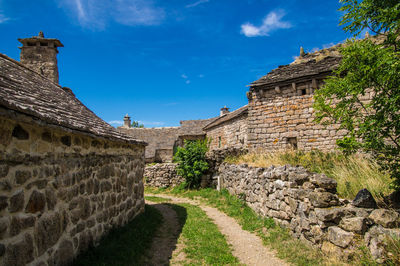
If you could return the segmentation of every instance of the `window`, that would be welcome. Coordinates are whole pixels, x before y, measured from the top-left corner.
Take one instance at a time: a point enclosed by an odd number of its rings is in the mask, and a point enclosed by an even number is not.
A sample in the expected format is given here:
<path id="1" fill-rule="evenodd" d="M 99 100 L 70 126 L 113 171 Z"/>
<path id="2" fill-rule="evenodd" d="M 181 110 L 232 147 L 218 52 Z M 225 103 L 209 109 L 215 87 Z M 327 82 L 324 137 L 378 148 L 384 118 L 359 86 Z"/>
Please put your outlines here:
<path id="1" fill-rule="evenodd" d="M 301 95 L 306 95 L 307 94 L 307 90 L 306 89 L 302 89 L 301 91 Z"/>
<path id="2" fill-rule="evenodd" d="M 297 142 L 297 137 L 288 137 L 287 140 L 288 145 L 289 143 L 289 147 L 295 150 L 297 150 L 298 147 Z"/>
<path id="3" fill-rule="evenodd" d="M 40 42 L 40 46 L 48 46 L 48 43 L 46 42 Z"/>
<path id="4" fill-rule="evenodd" d="M 221 136 L 219 136 L 218 139 L 218 147 L 221 148 Z"/>

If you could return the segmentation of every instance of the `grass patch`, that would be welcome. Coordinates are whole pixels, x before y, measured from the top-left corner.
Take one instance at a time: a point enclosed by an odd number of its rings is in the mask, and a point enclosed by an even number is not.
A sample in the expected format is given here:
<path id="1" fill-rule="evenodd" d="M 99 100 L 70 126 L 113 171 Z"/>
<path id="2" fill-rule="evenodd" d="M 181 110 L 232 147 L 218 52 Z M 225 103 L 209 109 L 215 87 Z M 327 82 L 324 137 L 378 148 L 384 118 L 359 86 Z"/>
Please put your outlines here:
<path id="1" fill-rule="evenodd" d="M 183 236 L 185 246 L 183 250 L 186 254 L 186 258 L 190 260 L 190 265 L 225 265 L 227 264 L 232 265 L 239 264 L 237 258 L 232 255 L 231 248 L 227 243 L 225 238 L 219 231 L 217 227 L 206 214 L 203 210 L 196 206 L 189 204 L 181 203 L 183 204 L 169 204 L 177 213 L 179 221 L 184 223 L 182 231 L 182 238 Z"/>
<path id="2" fill-rule="evenodd" d="M 145 208 L 145 212 L 139 215 L 132 221 L 125 226 L 121 228 L 111 230 L 110 233 L 101 240 L 99 246 L 90 248 L 89 250 L 76 258 L 73 265 L 124 265 L 143 264 L 143 256 L 150 247 L 155 233 L 162 222 L 162 215 L 153 207 L 146 205 Z"/>
<path id="3" fill-rule="evenodd" d="M 283 258 L 296 265 L 323 265 L 328 264 L 326 256 L 316 249 L 290 236 L 288 230 L 282 228 L 278 225 L 270 218 L 263 218 L 258 215 L 243 201 L 229 194 L 227 190 L 219 192 L 213 189 L 189 190 L 183 190 L 182 187 L 177 187 L 167 190 L 164 189 L 161 191 L 157 189 L 146 187 L 144 193 L 165 193 L 187 197 L 193 199 L 198 199 L 211 206 L 215 207 L 228 215 L 236 219 L 243 229 L 255 233 L 262 238 L 263 242 L 277 251 L 278 257 Z"/>
<path id="4" fill-rule="evenodd" d="M 167 198 L 158 197 L 154 196 L 145 196 L 145 200 L 147 200 L 155 203 L 166 202 L 170 202 L 171 200 Z"/>
<path id="5" fill-rule="evenodd" d="M 353 200 L 360 189 L 367 188 L 378 201 L 382 201 L 384 195 L 388 195 L 393 191 L 389 186 L 392 181 L 388 173 L 381 171 L 378 164 L 364 155 L 356 154 L 358 155 L 345 156 L 341 153 L 327 153 L 319 151 L 303 152 L 305 151 L 287 151 L 285 152 L 277 152 L 264 154 L 256 153 L 251 153 L 235 157 L 228 157 L 225 161 L 229 163 L 238 164 L 245 163 L 257 167 L 268 167 L 272 165 L 301 165 L 311 172 L 322 173 L 326 174 L 327 176 L 336 180 L 338 184 L 337 190 L 340 197 Z"/>

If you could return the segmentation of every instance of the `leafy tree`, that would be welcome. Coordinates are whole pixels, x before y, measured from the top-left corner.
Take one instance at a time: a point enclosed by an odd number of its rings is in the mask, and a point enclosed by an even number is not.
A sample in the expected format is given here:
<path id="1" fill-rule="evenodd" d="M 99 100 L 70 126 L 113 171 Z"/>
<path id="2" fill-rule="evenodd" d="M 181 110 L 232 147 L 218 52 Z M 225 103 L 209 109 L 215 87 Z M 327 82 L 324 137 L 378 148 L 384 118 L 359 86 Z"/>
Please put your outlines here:
<path id="1" fill-rule="evenodd" d="M 206 163 L 205 155 L 208 150 L 208 140 L 203 140 L 189 141 L 185 140 L 184 147 L 178 147 L 176 153 L 174 157 L 174 161 L 178 163 L 177 172 L 180 175 L 185 178 L 185 186 L 189 188 L 198 188 L 200 185 L 202 177 L 209 167 L 207 161 Z"/>
<path id="2" fill-rule="evenodd" d="M 139 121 L 136 121 L 134 120 L 131 125 L 131 127 L 136 128 L 144 128 L 144 125 L 143 124 L 139 124 Z"/>
<path id="3" fill-rule="evenodd" d="M 353 39 L 349 40 L 340 49 L 342 56 L 341 64 L 331 77 L 327 78 L 324 86 L 315 93 L 315 100 L 314 107 L 316 111 L 317 122 L 339 122 L 342 128 L 347 130 L 347 135 L 336 142 L 345 152 L 353 152 L 361 150 L 372 154 L 377 160 L 383 169 L 388 170 L 393 178 L 393 187 L 400 191 L 400 55 L 399 51 L 400 15 L 400 2 L 396 0 L 341 0 L 342 6 L 340 10 L 345 12 L 340 24 L 344 26 L 344 30 L 357 37 L 363 30 L 367 29 L 377 35 L 373 38 L 366 38 L 362 40 Z M 366 96 L 371 96 L 372 100 L 366 100 Z"/>

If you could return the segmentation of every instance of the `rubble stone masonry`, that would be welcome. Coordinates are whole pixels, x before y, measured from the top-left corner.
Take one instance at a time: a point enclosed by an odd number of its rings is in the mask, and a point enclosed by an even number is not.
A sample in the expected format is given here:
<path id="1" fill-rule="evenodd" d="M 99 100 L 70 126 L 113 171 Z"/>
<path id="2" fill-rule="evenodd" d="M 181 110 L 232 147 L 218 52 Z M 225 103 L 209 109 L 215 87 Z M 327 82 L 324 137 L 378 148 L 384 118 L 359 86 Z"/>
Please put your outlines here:
<path id="1" fill-rule="evenodd" d="M 334 150 L 336 145 L 336 140 L 344 136 L 346 130 L 340 130 L 338 124 L 326 126 L 314 123 L 313 96 L 312 82 L 303 82 L 296 85 L 296 90 L 294 90 L 292 85 L 281 86 L 278 93 L 275 89 L 256 90 L 252 89 L 249 93 L 249 105 L 248 126 L 249 130 L 248 141 L 249 148 L 253 150 L 268 150 L 266 151 L 281 150 L 292 148 L 308 151 L 313 149 L 317 149 L 325 151 Z"/>
<path id="2" fill-rule="evenodd" d="M 229 148 L 239 148 L 243 147 L 243 148 L 247 147 L 247 115 L 245 116 L 241 116 L 225 122 L 222 124 L 213 127 L 207 130 L 207 138 L 210 139 L 210 150 Z"/>
<path id="3" fill-rule="evenodd" d="M 114 227 L 121 226 L 132 220 L 136 215 L 144 211 L 143 184 L 144 158 L 145 146 L 124 141 L 112 140 L 48 124 L 40 120 L 0 107 L 0 265 L 23 265 L 27 264 L 44 265 L 69 265 L 76 255 L 99 241 L 101 237 Z"/>

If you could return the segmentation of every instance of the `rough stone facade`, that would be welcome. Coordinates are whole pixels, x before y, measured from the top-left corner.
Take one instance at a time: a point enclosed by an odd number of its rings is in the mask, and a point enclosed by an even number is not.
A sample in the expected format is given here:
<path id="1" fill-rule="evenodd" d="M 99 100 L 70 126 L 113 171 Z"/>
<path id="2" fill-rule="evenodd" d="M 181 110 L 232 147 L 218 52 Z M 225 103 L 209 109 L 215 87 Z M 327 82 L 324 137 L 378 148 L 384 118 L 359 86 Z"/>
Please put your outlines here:
<path id="1" fill-rule="evenodd" d="M 179 134 L 180 128 L 178 127 L 151 128 L 133 128 L 119 127 L 118 131 L 134 137 L 138 139 L 142 139 L 148 143 L 145 154 L 147 164 L 148 163 L 155 162 L 159 163 L 164 162 L 171 162 L 173 155 L 174 147 Z"/>
<path id="2" fill-rule="evenodd" d="M 229 148 L 247 148 L 247 133 L 248 129 L 247 112 L 247 105 L 232 112 L 223 114 L 223 115 L 215 120 L 211 123 L 204 127 L 204 130 L 208 139 L 210 140 L 210 150 L 222 149 Z"/>
<path id="3" fill-rule="evenodd" d="M 184 178 L 178 175 L 176 171 L 177 164 L 173 163 L 158 163 L 160 164 L 149 165 L 145 167 L 144 176 L 145 184 L 152 187 L 164 188 L 176 186 L 184 182 Z"/>
<path id="4" fill-rule="evenodd" d="M 312 57 L 304 62 L 280 67 L 259 80 L 253 83 L 248 94 L 249 103 L 248 128 L 248 139 L 249 149 L 254 150 L 265 150 L 269 151 L 278 150 L 292 149 L 308 150 L 317 149 L 326 151 L 335 149 L 336 140 L 344 135 L 345 131 L 339 129 L 339 125 L 324 126 L 313 122 L 315 118 L 312 106 L 313 102 L 313 94 L 323 83 L 324 78 L 337 66 L 340 61 L 340 57 L 334 57 L 328 56 L 318 61 Z"/>
<path id="5" fill-rule="evenodd" d="M 384 209 L 360 208 L 354 206 L 346 200 L 339 199 L 336 194 L 337 182 L 323 175 L 311 173 L 300 167 L 283 166 L 281 167 L 257 168 L 244 165 L 233 165 L 224 163 L 220 167 L 217 174 L 221 188 L 225 188 L 232 194 L 236 195 L 246 201 L 253 210 L 262 215 L 273 218 L 278 222 L 291 230 L 294 236 L 319 247 L 325 252 L 344 258 L 350 258 L 358 246 L 364 244 L 369 248 L 373 256 L 379 260 L 384 257 L 384 241 L 385 235 L 392 235 L 400 237 L 400 221 L 398 212 Z"/>
<path id="6" fill-rule="evenodd" d="M 44 38 L 44 35 L 41 31 L 38 36 L 35 36 L 30 38 L 18 39 L 22 44 L 20 58 L 20 62 L 37 73 L 43 75 L 57 84 L 59 80 L 59 76 L 57 62 L 57 56 L 58 52 L 57 47 L 63 47 L 62 43 L 58 39 Z"/>
<path id="7" fill-rule="evenodd" d="M 0 109 L 0 154 L 1 158 L 0 169 L 0 249 L 5 250 L 0 256 L 0 265 L 23 265 L 34 262 L 43 265 L 64 265 L 70 263 L 75 256 L 98 242 L 111 228 L 124 225 L 144 210 L 143 188 L 144 146 L 112 141 L 35 124 L 30 117 L 14 114 L 5 118 L 5 109 Z"/>

